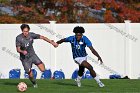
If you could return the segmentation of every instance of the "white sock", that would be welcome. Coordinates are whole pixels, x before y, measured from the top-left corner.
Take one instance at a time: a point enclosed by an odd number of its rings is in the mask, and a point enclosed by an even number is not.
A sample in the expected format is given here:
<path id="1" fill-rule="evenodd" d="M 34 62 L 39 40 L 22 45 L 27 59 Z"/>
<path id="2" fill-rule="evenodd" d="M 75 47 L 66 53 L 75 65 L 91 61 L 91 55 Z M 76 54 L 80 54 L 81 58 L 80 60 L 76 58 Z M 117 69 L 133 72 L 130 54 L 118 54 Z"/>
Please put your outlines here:
<path id="1" fill-rule="evenodd" d="M 80 80 L 83 78 L 80 76 L 78 76 L 77 79 Z"/>
<path id="2" fill-rule="evenodd" d="M 95 79 L 97 83 L 101 82 L 98 76 L 97 76 L 93 79 Z"/>

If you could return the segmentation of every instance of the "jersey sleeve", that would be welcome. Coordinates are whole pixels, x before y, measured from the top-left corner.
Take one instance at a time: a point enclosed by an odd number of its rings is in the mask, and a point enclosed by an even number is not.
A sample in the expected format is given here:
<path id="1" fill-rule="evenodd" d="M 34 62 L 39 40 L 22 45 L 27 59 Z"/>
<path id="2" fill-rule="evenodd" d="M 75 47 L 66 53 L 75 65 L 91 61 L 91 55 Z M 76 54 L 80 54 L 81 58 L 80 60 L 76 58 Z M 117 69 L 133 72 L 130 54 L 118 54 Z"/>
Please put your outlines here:
<path id="1" fill-rule="evenodd" d="M 20 47 L 21 46 L 20 39 L 21 38 L 16 37 L 16 47 Z"/>
<path id="2" fill-rule="evenodd" d="M 85 38 L 84 38 L 86 46 L 88 47 L 92 46 L 92 44 L 90 40 L 85 36 Z"/>
<path id="3" fill-rule="evenodd" d="M 72 36 L 68 36 L 70 37 L 65 38 L 65 42 L 71 42 L 71 41 L 73 37 Z"/>
<path id="4" fill-rule="evenodd" d="M 31 37 L 34 39 L 40 39 L 40 35 L 39 34 L 31 33 Z"/>

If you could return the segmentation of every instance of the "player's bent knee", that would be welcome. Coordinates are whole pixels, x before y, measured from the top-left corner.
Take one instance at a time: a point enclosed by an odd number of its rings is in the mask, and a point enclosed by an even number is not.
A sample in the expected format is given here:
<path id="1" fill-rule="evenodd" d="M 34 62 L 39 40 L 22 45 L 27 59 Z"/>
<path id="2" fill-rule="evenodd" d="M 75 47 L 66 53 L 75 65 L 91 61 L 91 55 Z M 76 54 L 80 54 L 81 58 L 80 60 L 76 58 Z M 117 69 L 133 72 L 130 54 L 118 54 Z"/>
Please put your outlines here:
<path id="1" fill-rule="evenodd" d="M 33 77 L 33 74 L 31 70 L 30 70 L 26 73 L 28 73 L 29 77 Z"/>
<path id="2" fill-rule="evenodd" d="M 43 63 L 37 65 L 41 72 L 44 72 L 45 71 L 45 67 Z"/>
<path id="3" fill-rule="evenodd" d="M 28 75 L 33 72 L 29 69 L 25 69 L 25 73 L 27 73 Z"/>
<path id="4" fill-rule="evenodd" d="M 40 71 L 43 72 L 45 71 L 45 68 L 44 67 L 40 67 Z"/>
<path id="5" fill-rule="evenodd" d="M 44 72 L 46 70 L 44 69 L 40 69 L 41 72 Z"/>

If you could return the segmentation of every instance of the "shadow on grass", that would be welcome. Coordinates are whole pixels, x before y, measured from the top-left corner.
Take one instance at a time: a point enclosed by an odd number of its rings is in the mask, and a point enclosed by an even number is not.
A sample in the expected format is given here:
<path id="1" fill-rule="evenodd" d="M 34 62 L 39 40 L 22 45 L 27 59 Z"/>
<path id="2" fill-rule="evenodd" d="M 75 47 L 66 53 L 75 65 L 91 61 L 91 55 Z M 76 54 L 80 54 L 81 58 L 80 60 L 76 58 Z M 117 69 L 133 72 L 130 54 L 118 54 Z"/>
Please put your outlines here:
<path id="1" fill-rule="evenodd" d="M 61 82 L 53 82 L 53 84 L 62 85 L 72 86 L 76 86 L 77 85 L 73 83 Z"/>
<path id="2" fill-rule="evenodd" d="M 64 85 L 69 86 L 73 86 L 77 87 L 77 86 L 76 82 L 69 83 L 67 82 L 54 82 L 53 84 L 61 85 L 64 86 Z M 82 86 L 90 87 L 94 87 L 94 85 L 87 85 L 83 84 Z"/>
<path id="3" fill-rule="evenodd" d="M 2 84 L 7 85 L 17 86 L 19 84 L 16 82 L 5 82 Z"/>
<path id="4" fill-rule="evenodd" d="M 8 85 L 12 86 L 16 86 L 21 82 L 3 82 L 3 85 Z M 25 82 L 26 83 L 28 87 L 33 87 L 33 85 L 31 84 L 29 84 Z"/>

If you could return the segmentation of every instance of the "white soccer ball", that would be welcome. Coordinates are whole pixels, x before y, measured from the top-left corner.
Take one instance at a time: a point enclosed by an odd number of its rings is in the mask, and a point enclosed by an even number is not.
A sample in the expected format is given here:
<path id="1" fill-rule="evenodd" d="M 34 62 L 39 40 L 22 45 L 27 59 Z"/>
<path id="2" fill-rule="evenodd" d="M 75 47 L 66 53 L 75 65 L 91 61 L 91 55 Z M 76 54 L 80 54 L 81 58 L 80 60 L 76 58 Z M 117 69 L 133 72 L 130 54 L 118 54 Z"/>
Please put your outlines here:
<path id="1" fill-rule="evenodd" d="M 21 92 L 23 92 L 27 90 L 27 86 L 24 82 L 20 82 L 17 86 L 18 90 Z"/>

